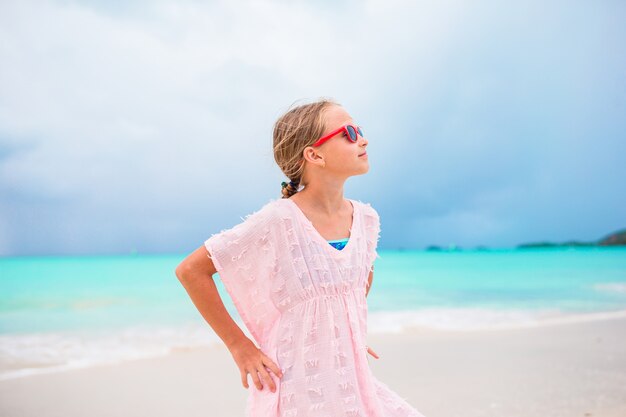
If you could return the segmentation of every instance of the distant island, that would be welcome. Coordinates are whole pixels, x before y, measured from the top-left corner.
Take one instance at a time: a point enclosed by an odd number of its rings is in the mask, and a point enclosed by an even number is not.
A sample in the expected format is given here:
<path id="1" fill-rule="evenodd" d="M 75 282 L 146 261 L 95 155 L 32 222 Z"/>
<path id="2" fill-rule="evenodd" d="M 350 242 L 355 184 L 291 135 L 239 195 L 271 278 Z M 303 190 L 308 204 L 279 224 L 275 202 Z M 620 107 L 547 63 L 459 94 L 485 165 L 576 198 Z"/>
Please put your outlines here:
<path id="1" fill-rule="evenodd" d="M 568 241 L 560 243 L 548 242 L 537 242 L 521 244 L 516 247 L 519 248 L 549 247 L 558 247 L 587 246 L 585 247 L 594 246 L 622 246 L 626 245 L 626 229 L 622 229 L 622 230 L 612 233 L 596 241 L 587 242 L 575 241 Z"/>
<path id="2" fill-rule="evenodd" d="M 533 248 L 556 247 L 587 247 L 610 246 L 626 246 L 626 229 L 623 229 L 610 234 L 596 241 L 586 242 L 577 241 L 555 242 L 535 242 L 520 244 L 515 247 L 518 248 Z M 453 244 L 446 247 L 431 245 L 425 248 L 426 251 L 459 251 L 463 249 L 459 246 Z M 475 250 L 489 250 L 488 246 L 480 245 L 475 247 Z M 403 250 L 404 248 L 399 249 Z"/>

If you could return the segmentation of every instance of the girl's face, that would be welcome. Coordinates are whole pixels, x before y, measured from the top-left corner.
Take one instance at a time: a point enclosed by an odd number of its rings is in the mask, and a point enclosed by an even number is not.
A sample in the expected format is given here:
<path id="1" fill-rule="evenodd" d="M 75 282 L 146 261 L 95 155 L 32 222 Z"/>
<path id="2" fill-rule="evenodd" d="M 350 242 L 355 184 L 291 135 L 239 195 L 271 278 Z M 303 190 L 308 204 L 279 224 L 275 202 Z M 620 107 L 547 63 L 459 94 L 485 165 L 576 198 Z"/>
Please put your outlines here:
<path id="1" fill-rule="evenodd" d="M 353 175 L 365 174 L 369 169 L 369 163 L 366 148 L 368 142 L 365 138 L 358 135 L 357 142 L 353 142 L 347 138 L 345 132 L 340 132 L 319 146 L 306 148 L 305 152 L 312 156 L 314 161 L 321 162 L 324 171 L 346 178 Z M 325 126 L 323 136 L 347 124 L 357 125 L 342 106 L 333 105 L 324 112 Z M 312 154 L 313 149 L 318 156 L 317 157 Z M 319 161 L 320 155 L 324 162 Z"/>

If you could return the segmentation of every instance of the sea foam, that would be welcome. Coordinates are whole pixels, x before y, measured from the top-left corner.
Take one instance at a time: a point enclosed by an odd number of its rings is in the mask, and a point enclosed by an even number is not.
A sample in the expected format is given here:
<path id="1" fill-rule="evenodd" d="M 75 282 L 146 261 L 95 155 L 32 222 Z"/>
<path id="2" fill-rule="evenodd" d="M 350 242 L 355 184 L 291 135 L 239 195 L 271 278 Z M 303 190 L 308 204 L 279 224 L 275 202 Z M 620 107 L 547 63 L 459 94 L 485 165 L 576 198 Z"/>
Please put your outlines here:
<path id="1" fill-rule="evenodd" d="M 177 350 L 211 346 L 222 342 L 205 322 L 195 322 L 173 327 L 137 326 L 128 328 L 94 332 L 86 331 L 8 334 L 0 336 L 0 381 L 40 374 L 118 363 L 131 360 L 164 356 Z M 393 311 L 370 311 L 368 315 L 368 333 L 401 333 L 419 328 L 446 331 L 469 331 L 507 329 L 626 317 L 626 310 L 583 313 L 565 313 L 555 309 L 529 310 L 501 310 L 481 308 L 428 308 L 417 310 Z M 237 320 L 245 334 L 250 337 L 249 331 Z"/>

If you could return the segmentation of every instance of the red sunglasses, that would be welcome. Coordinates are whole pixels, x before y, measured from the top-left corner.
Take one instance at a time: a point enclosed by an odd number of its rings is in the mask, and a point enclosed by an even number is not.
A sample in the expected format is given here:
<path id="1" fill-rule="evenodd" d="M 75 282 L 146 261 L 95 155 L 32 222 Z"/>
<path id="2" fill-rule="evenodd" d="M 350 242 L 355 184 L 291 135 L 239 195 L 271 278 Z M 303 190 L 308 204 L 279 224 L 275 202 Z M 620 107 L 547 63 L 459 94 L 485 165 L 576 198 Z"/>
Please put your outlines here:
<path id="1" fill-rule="evenodd" d="M 361 127 L 350 124 L 348 124 L 341 127 L 318 139 L 312 146 L 314 147 L 319 146 L 332 137 L 339 133 L 344 132 L 346 135 L 347 139 L 354 143 L 357 142 L 358 137 L 357 134 L 363 137 L 363 133 Z"/>

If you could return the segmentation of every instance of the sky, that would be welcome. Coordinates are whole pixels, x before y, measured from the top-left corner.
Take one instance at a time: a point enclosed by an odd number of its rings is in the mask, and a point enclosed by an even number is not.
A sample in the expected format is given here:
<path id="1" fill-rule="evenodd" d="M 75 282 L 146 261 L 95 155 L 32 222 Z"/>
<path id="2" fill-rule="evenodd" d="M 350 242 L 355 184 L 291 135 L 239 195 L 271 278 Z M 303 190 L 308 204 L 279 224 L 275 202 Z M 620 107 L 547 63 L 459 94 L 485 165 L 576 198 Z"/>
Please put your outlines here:
<path id="1" fill-rule="evenodd" d="M 272 159 L 272 123 L 293 104 L 329 97 L 341 103 L 363 129 L 368 140 L 370 172 L 347 179 L 344 196 L 372 204 L 381 217 L 380 249 L 446 246 L 504 248 L 535 241 L 595 240 L 626 227 L 626 24 L 626 3 L 619 1 L 422 1 L 388 0 L 320 2 L 292 1 L 130 1 L 3 1 L 0 8 L 0 256 L 190 253 L 216 232 L 234 226 L 271 199 L 280 198 L 280 183 L 287 179 Z"/>

